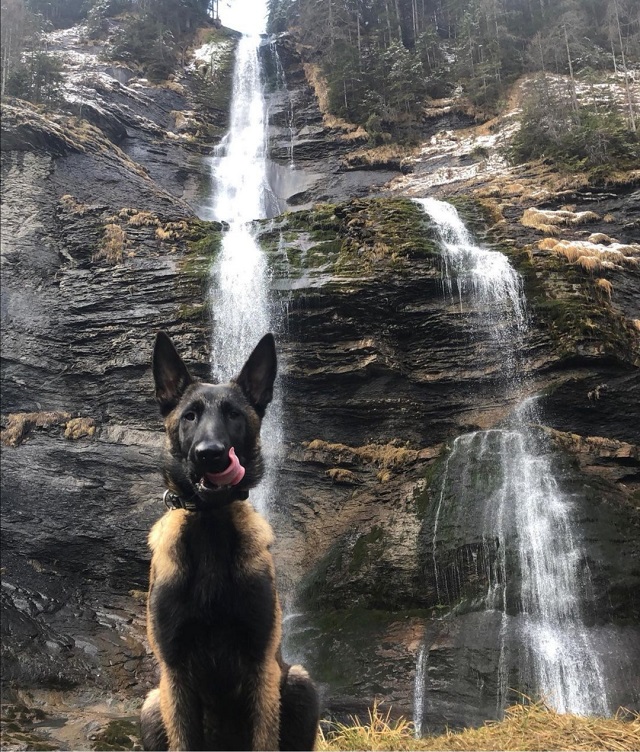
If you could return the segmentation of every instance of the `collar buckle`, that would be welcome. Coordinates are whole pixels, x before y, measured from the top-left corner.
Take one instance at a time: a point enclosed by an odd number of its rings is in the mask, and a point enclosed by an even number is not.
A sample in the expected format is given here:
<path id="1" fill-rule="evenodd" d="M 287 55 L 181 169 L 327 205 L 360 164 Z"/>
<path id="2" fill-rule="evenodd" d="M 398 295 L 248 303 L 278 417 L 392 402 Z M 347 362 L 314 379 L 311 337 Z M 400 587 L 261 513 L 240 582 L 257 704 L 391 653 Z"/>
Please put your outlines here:
<path id="1" fill-rule="evenodd" d="M 163 503 L 168 510 L 184 509 L 189 511 L 196 510 L 197 506 L 195 502 L 191 500 L 184 500 L 169 490 L 167 488 L 163 495 Z"/>

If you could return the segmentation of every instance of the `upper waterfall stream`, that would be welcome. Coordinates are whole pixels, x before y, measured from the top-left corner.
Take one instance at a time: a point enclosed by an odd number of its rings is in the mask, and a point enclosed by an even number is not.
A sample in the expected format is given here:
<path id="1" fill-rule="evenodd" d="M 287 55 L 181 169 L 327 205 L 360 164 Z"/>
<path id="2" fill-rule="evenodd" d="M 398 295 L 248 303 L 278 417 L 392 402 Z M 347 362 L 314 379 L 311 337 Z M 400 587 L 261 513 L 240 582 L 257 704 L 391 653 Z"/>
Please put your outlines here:
<path id="1" fill-rule="evenodd" d="M 274 214 L 278 207 L 267 177 L 267 117 L 258 47 L 262 44 L 259 27 L 241 37 L 238 43 L 234 69 L 229 131 L 215 151 L 212 167 L 213 199 L 210 215 L 214 219 L 228 223 L 229 229 L 224 233 L 218 257 L 212 269 L 209 301 L 213 320 L 213 375 L 216 380 L 227 380 L 237 374 L 253 348 L 264 334 L 277 328 L 270 299 L 269 272 L 266 257 L 258 243 L 250 223 Z M 251 496 L 261 513 L 268 514 L 268 501 L 272 494 L 275 481 L 274 471 L 282 442 L 281 415 L 281 398 L 277 389 L 273 401 L 266 415 L 262 430 L 266 468 L 265 479 Z M 254 8 L 253 25 L 260 13 L 265 14 L 262 8 Z"/>
<path id="2" fill-rule="evenodd" d="M 505 707 L 510 674 L 517 673 L 521 685 L 562 713 L 605 714 L 609 711 L 602 665 L 584 621 L 590 574 L 582 553 L 571 502 L 558 486 L 542 433 L 535 399 L 525 399 L 527 385 L 520 360 L 523 340 L 527 332 L 527 312 L 520 278 L 504 255 L 476 244 L 452 205 L 431 198 L 418 201 L 435 226 L 441 246 L 445 293 L 458 301 L 462 315 L 465 307 L 482 317 L 489 340 L 477 341 L 478 347 L 496 349 L 501 359 L 503 370 L 496 378 L 505 395 L 518 405 L 503 426 L 460 436 L 454 441 L 442 471 L 440 491 L 437 496 L 432 538 L 434 575 L 439 598 L 452 607 L 464 588 L 455 567 L 440 567 L 440 529 L 471 514 L 482 538 L 480 564 L 487 589 L 481 601 L 465 605 L 467 609 L 493 611 L 499 615 L 498 668 L 494 683 L 498 716 Z M 428 656 L 422 648 L 416 670 L 416 726 L 421 731 L 428 684 Z"/>

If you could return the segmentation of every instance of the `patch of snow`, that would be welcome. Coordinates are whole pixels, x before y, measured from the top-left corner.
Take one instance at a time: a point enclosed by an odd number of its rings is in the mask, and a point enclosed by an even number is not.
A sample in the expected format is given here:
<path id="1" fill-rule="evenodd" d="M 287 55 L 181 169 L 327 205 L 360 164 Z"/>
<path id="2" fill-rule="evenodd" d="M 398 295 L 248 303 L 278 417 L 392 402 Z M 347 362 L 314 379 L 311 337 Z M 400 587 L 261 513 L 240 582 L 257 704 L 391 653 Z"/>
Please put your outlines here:
<path id="1" fill-rule="evenodd" d="M 232 48 L 234 44 L 232 40 L 225 39 L 209 42 L 204 44 L 193 52 L 193 60 L 187 67 L 188 70 L 195 70 L 203 64 L 209 66 L 209 70 L 214 70 L 221 63 L 223 58 Z"/>

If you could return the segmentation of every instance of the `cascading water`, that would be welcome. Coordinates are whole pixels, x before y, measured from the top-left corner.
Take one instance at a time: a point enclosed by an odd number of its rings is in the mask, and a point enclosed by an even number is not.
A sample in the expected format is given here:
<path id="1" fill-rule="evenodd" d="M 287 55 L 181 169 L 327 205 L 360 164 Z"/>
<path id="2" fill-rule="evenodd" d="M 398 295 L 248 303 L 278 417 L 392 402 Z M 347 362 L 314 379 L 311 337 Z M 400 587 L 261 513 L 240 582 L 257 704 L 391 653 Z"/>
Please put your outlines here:
<path id="1" fill-rule="evenodd" d="M 234 70 L 229 131 L 217 149 L 212 164 L 214 199 L 210 217 L 228 223 L 229 228 L 224 234 L 218 259 L 212 270 L 210 300 L 213 322 L 214 379 L 225 380 L 237 374 L 253 348 L 264 334 L 276 328 L 269 292 L 269 272 L 266 258 L 257 241 L 251 227 L 251 221 L 271 216 L 278 212 L 278 203 L 270 188 L 267 173 L 266 129 L 267 122 L 259 53 L 266 12 L 263 4 L 255 2 L 251 12 L 253 29 L 239 39 Z M 267 515 L 267 504 L 272 492 L 279 451 L 282 444 L 281 401 L 278 390 L 264 422 L 262 432 L 267 472 L 264 480 L 252 497 L 258 509 Z"/>
<path id="2" fill-rule="evenodd" d="M 271 54 L 275 63 L 276 73 L 276 83 L 277 89 L 283 92 L 286 97 L 286 107 L 285 120 L 289 138 L 288 153 L 288 161 L 290 170 L 294 168 L 294 138 L 295 134 L 293 102 L 287 84 L 285 71 L 278 50 L 278 46 L 274 40 L 271 44 Z"/>
<path id="3" fill-rule="evenodd" d="M 540 429 L 535 400 L 521 398 L 526 386 L 518 359 L 527 329 L 526 308 L 519 277 L 504 255 L 476 245 L 452 205 L 432 199 L 418 200 L 439 233 L 443 259 L 445 291 L 463 305 L 463 301 L 484 319 L 492 347 L 498 350 L 503 366 L 501 388 L 521 403 L 505 427 L 458 436 L 443 468 L 442 483 L 435 512 L 432 542 L 434 574 L 438 597 L 452 600 L 450 590 L 458 594 L 461 589 L 451 566 L 445 573 L 439 565 L 438 539 L 441 526 L 476 511 L 473 524 L 477 525 L 479 515 L 486 591 L 479 602 L 466 606 L 500 613 L 499 656 L 496 684 L 497 714 L 504 708 L 510 672 L 507 654 L 509 645 L 521 683 L 542 697 L 558 711 L 585 714 L 605 714 L 609 711 L 601 663 L 584 622 L 583 592 L 588 591 L 589 572 L 574 531 L 571 504 L 558 486 Z M 416 669 L 416 729 L 421 730 L 424 711 L 425 666 L 429 659 L 423 646 Z M 517 620 L 507 617 L 508 601 L 516 604 Z"/>

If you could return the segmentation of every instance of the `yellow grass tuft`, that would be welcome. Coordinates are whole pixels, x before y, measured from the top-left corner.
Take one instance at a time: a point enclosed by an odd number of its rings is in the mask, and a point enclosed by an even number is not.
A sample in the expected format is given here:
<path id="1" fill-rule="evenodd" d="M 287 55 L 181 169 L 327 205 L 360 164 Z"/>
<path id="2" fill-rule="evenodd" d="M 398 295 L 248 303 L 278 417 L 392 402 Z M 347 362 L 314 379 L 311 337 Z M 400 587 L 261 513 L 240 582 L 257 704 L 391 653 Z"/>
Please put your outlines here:
<path id="1" fill-rule="evenodd" d="M 595 212 L 591 211 L 585 211 L 576 213 L 569 221 L 569 224 L 574 225 L 579 225 L 594 221 L 598 221 L 600 218 Z"/>
<path id="2" fill-rule="evenodd" d="M 553 250 L 558 244 L 558 240 L 552 237 L 548 237 L 538 241 L 538 248 L 541 250 Z"/>
<path id="3" fill-rule="evenodd" d="M 344 161 L 348 166 L 357 167 L 368 166 L 366 167 L 385 166 L 391 164 L 399 167 L 402 160 L 411 155 L 415 150 L 403 145 L 393 144 L 387 144 L 370 148 L 361 148 L 353 151 L 345 156 Z M 366 132 L 363 131 L 365 138 L 369 138 Z"/>
<path id="4" fill-rule="evenodd" d="M 325 750 L 404 750 L 415 749 L 418 742 L 415 737 L 413 724 L 405 719 L 391 720 L 389 710 L 384 716 L 380 710 L 378 704 L 374 703 L 373 709 L 369 709 L 369 722 L 363 725 L 358 718 L 352 718 L 352 725 L 337 723 L 331 725 L 330 730 L 325 734 L 321 729 L 316 749 L 320 751 Z"/>
<path id="5" fill-rule="evenodd" d="M 343 468 L 332 468 L 326 471 L 326 473 L 335 483 L 343 483 L 352 484 L 361 482 L 357 475 L 351 471 Z"/>
<path id="6" fill-rule="evenodd" d="M 587 240 L 592 243 L 597 244 L 608 244 L 612 243 L 616 241 L 609 236 L 604 233 L 592 233 Z"/>
<path id="7" fill-rule="evenodd" d="M 596 287 L 601 290 L 607 297 L 610 301 L 612 295 L 613 287 L 612 283 L 606 279 L 602 278 L 598 278 L 595 282 Z"/>
<path id="8" fill-rule="evenodd" d="M 576 263 L 587 272 L 591 273 L 602 268 L 601 262 L 596 258 L 592 256 L 586 256 L 584 255 L 577 258 Z"/>
<path id="9" fill-rule="evenodd" d="M 558 254 L 563 256 L 572 263 L 576 262 L 582 255 L 582 251 L 574 246 L 567 243 L 559 243 L 554 246 L 553 251 Z"/>
<path id="10" fill-rule="evenodd" d="M 127 243 L 127 239 L 125 231 L 119 225 L 111 223 L 106 225 L 104 229 L 104 235 L 99 250 L 93 255 L 93 260 L 104 259 L 108 262 L 114 264 L 121 263 Z"/>
<path id="11" fill-rule="evenodd" d="M 67 422 L 64 434 L 65 438 L 76 440 L 85 437 L 91 437 L 95 434 L 96 428 L 96 423 L 92 418 L 84 417 L 76 417 L 78 418 L 73 418 Z"/>
<path id="12" fill-rule="evenodd" d="M 376 704 L 369 714 L 369 723 L 363 724 L 354 719 L 353 725 L 335 724 L 326 732 L 319 735 L 317 749 L 323 752 L 338 750 L 441 750 L 573 750 L 577 751 L 610 750 L 617 752 L 629 752 L 640 749 L 640 715 L 621 709 L 615 718 L 582 717 L 557 713 L 540 702 L 528 705 L 516 705 L 506 710 L 504 721 L 488 721 L 480 728 L 454 732 L 449 731 L 442 735 L 415 739 L 413 731 L 413 724 L 405 720 L 392 721 L 389 713 L 383 715 Z"/>
<path id="13" fill-rule="evenodd" d="M 307 450 L 324 452 L 331 455 L 333 460 L 340 463 L 347 459 L 351 460 L 357 458 L 365 463 L 373 464 L 382 470 L 397 467 L 422 459 L 430 458 L 435 456 L 434 452 L 416 450 L 394 444 L 369 444 L 357 447 L 353 447 L 342 444 L 336 444 L 317 439 L 306 444 Z"/>
<path id="14" fill-rule="evenodd" d="M 640 319 L 633 319 L 632 322 L 633 327 L 637 330 L 640 331 Z"/>
<path id="15" fill-rule="evenodd" d="M 158 217 L 147 211 L 139 211 L 129 218 L 129 224 L 132 226 L 158 226 L 160 223 Z"/>
<path id="16" fill-rule="evenodd" d="M 542 210 L 534 208 L 530 208 L 525 210 L 521 219 L 521 224 L 541 231 L 548 235 L 557 235 L 559 232 L 558 227 L 563 226 L 574 226 L 597 220 L 599 219 L 598 215 L 591 211 L 577 212 L 566 210 Z"/>
<path id="17" fill-rule="evenodd" d="M 60 204 L 65 210 L 71 214 L 75 214 L 79 216 L 84 216 L 90 208 L 85 204 L 79 203 L 71 194 L 65 194 L 60 199 Z"/>
<path id="18" fill-rule="evenodd" d="M 5 446 L 15 447 L 21 444 L 27 437 L 34 428 L 48 428 L 53 426 L 62 425 L 71 419 L 71 414 L 60 411 L 50 411 L 48 412 L 35 412 L 13 413 L 8 415 L 6 419 L 6 426 L 0 433 L 0 442 Z"/>
<path id="19" fill-rule="evenodd" d="M 175 239 L 176 236 L 174 232 L 168 231 L 161 227 L 157 227 L 155 234 L 157 239 L 162 241 L 165 240 Z"/>

